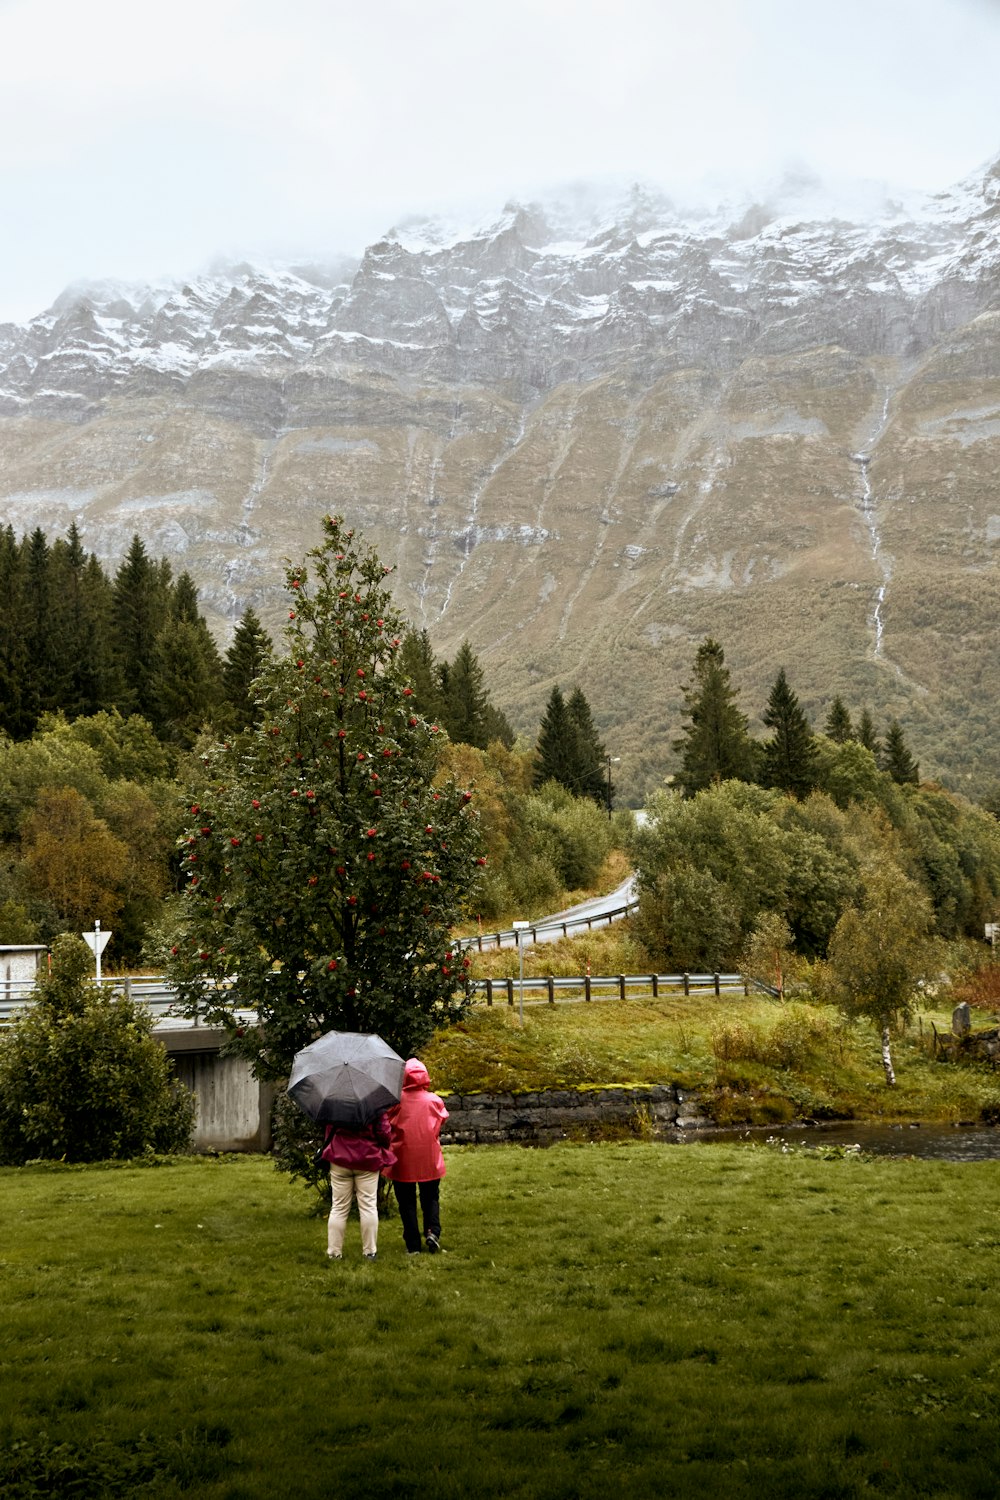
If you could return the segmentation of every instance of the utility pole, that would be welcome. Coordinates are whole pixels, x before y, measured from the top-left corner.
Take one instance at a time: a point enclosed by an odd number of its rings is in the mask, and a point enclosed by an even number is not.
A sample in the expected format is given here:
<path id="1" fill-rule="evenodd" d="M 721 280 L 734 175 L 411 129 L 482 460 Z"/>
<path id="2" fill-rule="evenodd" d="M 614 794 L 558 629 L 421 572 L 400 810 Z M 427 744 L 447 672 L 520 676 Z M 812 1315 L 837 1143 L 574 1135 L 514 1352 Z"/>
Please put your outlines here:
<path id="1" fill-rule="evenodd" d="M 620 757 L 616 756 L 606 755 L 607 775 L 607 814 L 610 822 L 612 815 L 612 776 L 611 771 L 612 765 L 620 763 Z"/>

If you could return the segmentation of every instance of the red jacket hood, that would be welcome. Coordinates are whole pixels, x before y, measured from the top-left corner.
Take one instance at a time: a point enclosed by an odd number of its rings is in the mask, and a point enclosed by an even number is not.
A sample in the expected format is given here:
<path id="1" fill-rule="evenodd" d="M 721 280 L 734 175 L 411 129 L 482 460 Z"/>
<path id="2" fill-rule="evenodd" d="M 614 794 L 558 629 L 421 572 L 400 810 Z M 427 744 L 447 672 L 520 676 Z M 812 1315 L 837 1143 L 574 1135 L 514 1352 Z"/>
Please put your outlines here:
<path id="1" fill-rule="evenodd" d="M 422 1062 L 415 1058 L 409 1058 L 405 1064 L 403 1082 L 403 1089 L 429 1089 L 430 1081 L 428 1070 Z"/>

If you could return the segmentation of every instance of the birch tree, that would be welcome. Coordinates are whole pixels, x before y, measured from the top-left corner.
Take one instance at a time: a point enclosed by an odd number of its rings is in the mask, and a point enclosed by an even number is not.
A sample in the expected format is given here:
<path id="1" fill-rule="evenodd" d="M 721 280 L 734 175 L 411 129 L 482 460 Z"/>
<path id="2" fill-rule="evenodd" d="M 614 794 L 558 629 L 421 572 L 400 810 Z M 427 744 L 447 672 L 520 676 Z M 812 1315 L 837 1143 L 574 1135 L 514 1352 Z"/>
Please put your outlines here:
<path id="1" fill-rule="evenodd" d="M 931 902 L 921 889 L 889 860 L 882 860 L 864 869 L 861 899 L 842 913 L 830 940 L 828 958 L 834 997 L 850 1017 L 864 1017 L 873 1022 L 880 1034 L 882 1063 L 887 1086 L 895 1086 L 896 1079 L 891 1054 L 891 1029 L 894 1022 L 910 1020 L 916 1007 L 919 983 L 932 977 L 936 969 L 936 949 L 931 937 L 934 919 Z"/>

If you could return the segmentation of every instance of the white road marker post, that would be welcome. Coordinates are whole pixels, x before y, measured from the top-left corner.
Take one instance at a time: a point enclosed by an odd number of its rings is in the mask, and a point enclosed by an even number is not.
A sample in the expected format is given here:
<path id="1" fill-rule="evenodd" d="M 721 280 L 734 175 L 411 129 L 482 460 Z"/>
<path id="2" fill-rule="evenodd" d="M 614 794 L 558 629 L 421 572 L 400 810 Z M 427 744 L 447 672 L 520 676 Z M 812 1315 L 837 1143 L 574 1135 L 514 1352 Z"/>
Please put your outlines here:
<path id="1" fill-rule="evenodd" d="M 93 932 L 83 932 L 82 936 L 95 955 L 96 971 L 96 981 L 99 986 L 102 981 L 101 956 L 106 945 L 112 935 L 112 931 L 102 931 L 99 919 L 95 919 Z"/>
<path id="2" fill-rule="evenodd" d="M 512 925 L 517 941 L 519 956 L 519 1024 L 523 1029 L 524 1019 L 523 1009 L 524 1003 L 524 954 L 523 941 L 524 933 L 530 928 L 530 924 L 527 920 L 514 921 Z"/>

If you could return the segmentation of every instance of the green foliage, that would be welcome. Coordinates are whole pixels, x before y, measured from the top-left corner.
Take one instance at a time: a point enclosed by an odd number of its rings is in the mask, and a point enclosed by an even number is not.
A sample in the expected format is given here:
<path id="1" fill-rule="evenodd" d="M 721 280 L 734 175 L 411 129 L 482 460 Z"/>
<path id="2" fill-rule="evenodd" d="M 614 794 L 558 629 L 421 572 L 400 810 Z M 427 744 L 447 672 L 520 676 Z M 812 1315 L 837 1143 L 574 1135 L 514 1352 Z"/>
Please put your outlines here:
<path id="1" fill-rule="evenodd" d="M 446 707 L 440 679 L 440 671 L 436 662 L 428 631 L 410 628 L 402 639 L 399 655 L 400 670 L 410 685 L 415 706 L 426 721 L 441 724 Z"/>
<path id="2" fill-rule="evenodd" d="M 722 647 L 710 637 L 697 649 L 693 680 L 684 688 L 685 710 L 688 721 L 683 728 L 682 737 L 673 744 L 673 751 L 681 756 L 681 768 L 675 779 L 682 791 L 689 796 L 712 785 L 730 779 L 755 780 L 756 749 L 749 737 L 747 717 L 738 709 Z"/>
<path id="3" fill-rule="evenodd" d="M 556 782 L 550 780 L 527 802 L 526 820 L 540 845 L 546 848 L 561 889 L 574 890 L 590 886 L 596 879 L 613 843 L 613 837 L 607 817 L 588 797 L 574 795 Z"/>
<path id="4" fill-rule="evenodd" d="M 132 963 L 139 958 L 146 924 L 153 919 L 169 884 L 176 821 L 176 791 L 165 777 L 173 761 L 144 719 L 109 712 L 69 721 L 59 714 L 44 715 L 32 739 L 15 743 L 0 738 L 0 897 L 26 907 L 38 935 L 46 940 L 63 927 L 81 930 L 97 916 L 109 927 L 114 919 L 113 960 Z"/>
<path id="5" fill-rule="evenodd" d="M 816 750 L 812 732 L 797 697 L 788 684 L 785 669 L 781 668 L 772 688 L 762 717 L 764 725 L 773 731 L 772 737 L 763 744 L 761 760 L 761 780 L 767 786 L 781 790 L 799 798 L 806 796 L 816 783 Z"/>
<path id="6" fill-rule="evenodd" d="M 467 639 L 449 667 L 447 695 L 443 722 L 449 737 L 485 750 L 488 741 L 486 718 L 488 698 L 482 669 Z"/>
<path id="7" fill-rule="evenodd" d="M 855 738 L 850 715 L 841 697 L 837 695 L 833 700 L 824 727 L 824 732 L 827 738 L 838 744 L 843 744 Z"/>
<path id="8" fill-rule="evenodd" d="M 885 860 L 870 862 L 863 872 L 860 899 L 844 911 L 831 937 L 828 959 L 835 995 L 850 1016 L 865 1016 L 880 1025 L 897 1018 L 910 1019 L 916 1003 L 918 983 L 933 978 L 939 958 L 929 938 L 933 925 L 932 905 L 924 893 L 895 866 Z"/>
<path id="9" fill-rule="evenodd" d="M 411 628 L 403 638 L 399 654 L 400 670 L 412 689 L 415 704 L 425 718 L 443 728 L 452 740 L 484 750 L 497 739 L 508 749 L 513 748 L 515 736 L 507 719 L 492 701 L 482 668 L 468 641 L 464 640 L 453 662 L 435 660 L 428 632 Z"/>
<path id="10" fill-rule="evenodd" d="M 888 1085 L 896 1083 L 891 1059 L 889 1029 L 893 1020 L 909 1020 L 916 1004 L 918 984 L 933 978 L 939 965 L 938 951 L 929 938 L 934 923 L 931 903 L 918 886 L 887 860 L 871 861 L 864 870 L 862 894 L 857 905 L 846 908 L 830 939 L 828 965 L 831 995 L 851 1017 L 866 1017 L 881 1031 L 884 1068 Z"/>
<path id="11" fill-rule="evenodd" d="M 158 565 L 150 558 L 140 537 L 136 534 L 115 576 L 112 597 L 112 626 L 116 675 L 116 702 L 124 714 L 138 713 L 155 724 L 160 718 L 154 677 L 157 667 L 157 643 L 169 617 L 169 574 L 165 565 Z"/>
<path id="12" fill-rule="evenodd" d="M 384 581 L 389 571 L 372 551 L 363 552 L 339 519 L 326 518 L 323 543 L 309 553 L 308 566 L 288 569 L 290 602 L 286 653 L 275 657 L 259 680 L 260 722 L 232 740 L 210 748 L 192 798 L 183 848 L 187 883 L 167 967 L 184 1004 L 204 1010 L 206 981 L 217 986 L 210 994 L 209 1017 L 230 1029 L 236 1049 L 250 1058 L 260 1077 L 283 1078 L 296 1051 L 328 1029 L 375 1031 L 406 1055 L 465 1003 L 456 992 L 463 966 L 450 944 L 449 931 L 473 900 L 483 857 L 471 793 L 437 774 L 437 730 L 412 710 L 413 693 L 399 669 L 400 623 Z M 255 1007 L 260 1024 L 243 1035 L 234 1008 Z"/>
<path id="13" fill-rule="evenodd" d="M 168 564 L 152 560 L 137 535 L 111 583 L 94 554 L 86 554 L 74 522 L 66 536 L 50 544 L 39 527 L 18 543 L 10 526 L 0 534 L 0 728 L 18 741 L 30 735 L 44 716 L 63 715 L 67 720 L 104 715 L 111 708 L 127 717 L 139 713 L 169 742 L 187 745 L 205 718 L 214 715 L 220 698 L 222 666 L 213 640 L 198 609 L 197 593 L 189 574 L 173 582 Z"/>
<path id="14" fill-rule="evenodd" d="M 588 797 L 576 797 L 554 781 L 532 792 L 532 752 L 509 751 L 495 739 L 484 752 L 467 745 L 445 745 L 441 763 L 458 779 L 475 786 L 485 848 L 490 852 L 478 893 L 475 914 L 485 922 L 544 915 L 567 904 L 567 892 L 593 887 L 610 849 L 621 841 L 620 828 Z"/>
<path id="15" fill-rule="evenodd" d="M 897 720 L 893 719 L 886 734 L 882 757 L 882 767 L 898 785 L 919 784 L 919 768 L 912 756 L 906 743 L 901 726 Z"/>
<path id="16" fill-rule="evenodd" d="M 795 967 L 792 933 L 784 917 L 774 911 L 764 911 L 758 917 L 744 947 L 740 963 L 740 971 L 748 981 L 756 981 L 775 991 L 779 999 L 784 995 L 786 981 L 793 973 Z"/>
<path id="17" fill-rule="evenodd" d="M 313 1209 L 315 1215 L 328 1214 L 332 1200 L 328 1164 L 318 1157 L 318 1152 L 324 1143 L 324 1128 L 312 1122 L 287 1094 L 282 1092 L 275 1098 L 272 1114 L 272 1143 L 271 1154 L 277 1169 L 300 1181 L 315 1194 Z"/>
<path id="18" fill-rule="evenodd" d="M 743 946 L 763 911 L 777 911 L 788 921 L 801 952 L 821 951 L 853 884 L 855 866 L 847 849 L 834 847 L 812 825 L 817 812 L 815 803 L 801 811 L 782 794 L 731 780 L 686 799 L 667 793 L 656 794 L 647 807 L 648 825 L 636 832 L 633 849 L 640 897 L 639 922 L 641 935 L 652 953 L 687 967 L 708 963 L 724 967 L 736 966 Z M 832 803 L 819 799 L 824 817 L 836 824 L 839 816 Z"/>
<path id="19" fill-rule="evenodd" d="M 738 946 L 741 934 L 740 913 L 734 893 L 712 871 L 687 864 L 678 864 L 660 871 L 642 885 L 637 927 L 641 939 L 667 969 L 673 971 L 714 971 L 725 967 Z"/>
<path id="20" fill-rule="evenodd" d="M 817 736 L 815 740 L 815 769 L 816 785 L 833 799 L 840 808 L 847 808 L 851 803 L 886 804 L 889 789 L 877 765 L 874 753 L 853 738 L 838 742 L 833 736 Z"/>
<path id="21" fill-rule="evenodd" d="M 238 731 L 246 728 L 257 721 L 258 713 L 255 692 L 255 684 L 273 655 L 271 640 L 253 609 L 248 607 L 236 629 L 231 646 L 226 653 L 222 671 L 223 687 L 228 704 L 232 730 Z"/>
<path id="22" fill-rule="evenodd" d="M 719 1061 L 728 1062 L 739 1060 L 758 1062 L 767 1067 L 787 1070 L 802 1067 L 820 1055 L 828 1053 L 834 1045 L 835 1026 L 828 1016 L 813 1006 L 790 1004 L 771 1016 L 748 1019 L 743 1018 L 721 1021 L 714 1025 L 711 1035 L 712 1052 Z"/>
<path id="23" fill-rule="evenodd" d="M 31 916 L 26 905 L 9 898 L 0 903 L 0 943 L 7 945 L 32 944 L 39 940 L 38 924 Z"/>
<path id="24" fill-rule="evenodd" d="M 574 752 L 575 766 L 575 784 L 569 788 L 576 796 L 590 798 L 608 811 L 613 800 L 613 788 L 609 781 L 611 766 L 607 762 L 605 747 L 598 737 L 589 702 L 578 684 L 573 689 L 566 704 L 567 715 Z"/>
<path id="25" fill-rule="evenodd" d="M 607 784 L 605 778 L 605 749 L 598 739 L 587 699 L 579 687 L 574 688 L 567 703 L 558 684 L 552 690 L 539 730 L 535 755 L 534 783 L 537 788 L 554 781 L 575 796 L 588 797 L 603 805 L 607 805 Z"/>
<path id="26" fill-rule="evenodd" d="M 873 719 L 869 709 L 865 706 L 859 719 L 856 734 L 857 741 L 878 759 L 881 754 L 881 745 L 878 739 Z"/>
<path id="27" fill-rule="evenodd" d="M 138 714 L 125 718 L 115 708 L 69 720 L 62 712 L 41 716 L 35 735 L 36 740 L 46 743 L 49 736 L 67 743 L 89 746 L 95 753 L 101 771 L 110 781 L 127 780 L 142 783 L 168 779 L 173 775 L 175 764 L 173 753 L 156 736 L 151 725 Z"/>
<path id="28" fill-rule="evenodd" d="M 172 1080 L 172 1066 L 163 1047 L 151 1036 L 151 1017 L 141 1005 L 102 990 L 88 980 L 93 955 L 81 939 L 65 933 L 54 942 L 51 974 L 42 978 L 35 1000 L 0 1037 L 0 1162 L 18 1165 L 35 1158 L 88 1161 L 135 1156 L 149 1150 L 164 1152 L 183 1150 L 187 1143 L 194 1119 L 194 1100 Z"/>

